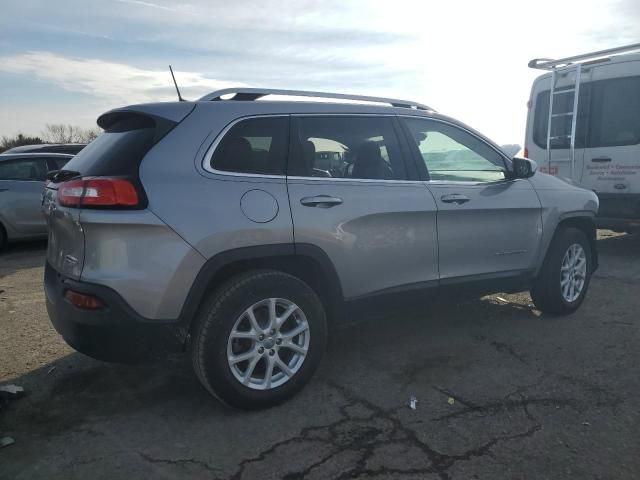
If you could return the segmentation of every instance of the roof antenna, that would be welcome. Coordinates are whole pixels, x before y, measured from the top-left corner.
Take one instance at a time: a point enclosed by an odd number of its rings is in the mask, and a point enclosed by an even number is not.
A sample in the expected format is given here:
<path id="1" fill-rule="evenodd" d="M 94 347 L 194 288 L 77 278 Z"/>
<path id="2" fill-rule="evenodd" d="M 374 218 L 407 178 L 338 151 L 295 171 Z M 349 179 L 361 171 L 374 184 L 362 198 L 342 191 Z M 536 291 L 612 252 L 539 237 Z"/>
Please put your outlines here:
<path id="1" fill-rule="evenodd" d="M 177 92 L 179 101 L 181 102 L 185 101 L 185 99 L 181 97 L 181 94 L 176 81 L 171 65 L 169 65 L 170 72 Z"/>

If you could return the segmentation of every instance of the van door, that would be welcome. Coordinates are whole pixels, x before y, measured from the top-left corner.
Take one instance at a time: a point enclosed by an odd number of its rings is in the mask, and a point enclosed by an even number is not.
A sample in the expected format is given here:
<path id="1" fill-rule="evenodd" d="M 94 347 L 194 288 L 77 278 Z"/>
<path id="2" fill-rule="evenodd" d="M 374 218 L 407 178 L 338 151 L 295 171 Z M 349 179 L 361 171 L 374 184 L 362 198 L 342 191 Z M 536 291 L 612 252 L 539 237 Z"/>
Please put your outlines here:
<path id="1" fill-rule="evenodd" d="M 586 148 L 584 152 L 585 166 L 581 179 L 581 185 L 600 194 L 640 194 L 640 61 L 628 61 L 598 66 L 593 69 Z M 608 216 L 606 212 L 599 212 Z"/>
<path id="2" fill-rule="evenodd" d="M 525 143 L 529 157 L 537 162 L 541 172 L 572 180 L 579 184 L 584 167 L 584 149 L 586 134 L 586 126 L 589 108 L 591 68 L 583 68 L 580 79 L 577 118 L 576 117 L 575 151 L 572 158 L 570 140 L 573 118 L 574 91 L 576 70 L 572 69 L 558 72 L 554 98 L 553 113 L 551 120 L 551 129 L 548 128 L 549 119 L 551 76 L 545 75 L 536 80 L 533 86 L 529 107 L 529 116 Z M 547 147 L 547 139 L 548 135 L 551 154 L 549 155 Z"/>
<path id="3" fill-rule="evenodd" d="M 396 289 L 438 286 L 438 253 L 435 202 L 419 179 L 411 180 L 407 173 L 394 117 L 358 115 L 352 116 L 302 115 L 294 117 L 287 183 L 293 220 L 296 249 L 309 243 L 322 248 L 332 262 L 341 281 L 344 296 L 349 300 Z"/>

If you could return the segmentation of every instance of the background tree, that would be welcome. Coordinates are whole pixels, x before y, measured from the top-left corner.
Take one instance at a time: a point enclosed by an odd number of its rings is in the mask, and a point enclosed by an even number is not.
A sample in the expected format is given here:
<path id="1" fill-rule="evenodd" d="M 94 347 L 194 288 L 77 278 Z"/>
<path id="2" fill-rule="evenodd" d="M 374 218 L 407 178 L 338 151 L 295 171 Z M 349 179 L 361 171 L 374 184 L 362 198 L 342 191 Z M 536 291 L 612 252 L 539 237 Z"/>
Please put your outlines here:
<path id="1" fill-rule="evenodd" d="M 39 137 L 28 136 L 20 133 L 13 137 L 3 136 L 0 142 L 0 153 L 11 148 L 24 145 L 40 144 L 44 143 L 43 139 Z"/>
<path id="2" fill-rule="evenodd" d="M 67 124 L 47 124 L 42 136 L 46 143 L 88 143 L 95 139 L 102 131 L 98 128 L 83 128 Z"/>

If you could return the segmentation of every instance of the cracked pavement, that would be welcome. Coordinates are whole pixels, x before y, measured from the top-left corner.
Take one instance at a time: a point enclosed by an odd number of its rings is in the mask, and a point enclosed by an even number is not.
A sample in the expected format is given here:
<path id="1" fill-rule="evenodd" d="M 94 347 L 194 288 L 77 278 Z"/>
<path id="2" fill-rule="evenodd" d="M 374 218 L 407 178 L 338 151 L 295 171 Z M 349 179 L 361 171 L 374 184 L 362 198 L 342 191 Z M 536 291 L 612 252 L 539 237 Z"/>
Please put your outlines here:
<path id="1" fill-rule="evenodd" d="M 0 412 L 0 431 L 15 438 L 16 444 L 0 450 L 0 479 L 148 478 L 205 479 L 324 479 L 328 478 L 459 479 L 533 478 L 630 479 L 640 478 L 640 377 L 637 370 L 640 363 L 640 237 L 600 232 L 601 267 L 594 276 L 586 302 L 576 314 L 568 317 L 545 317 L 531 307 L 528 294 L 490 296 L 479 299 L 438 299 L 423 307 L 368 319 L 335 331 L 318 373 L 301 393 L 286 404 L 261 412 L 243 412 L 227 409 L 211 398 L 195 379 L 187 356 L 175 356 L 154 364 L 130 366 L 101 363 L 69 350 L 49 327 L 39 283 L 42 275 L 43 245 L 17 246 L 0 257 L 0 348 L 0 380 L 24 385 L 27 394 Z M 407 406 L 411 395 L 418 399 L 416 411 Z"/>

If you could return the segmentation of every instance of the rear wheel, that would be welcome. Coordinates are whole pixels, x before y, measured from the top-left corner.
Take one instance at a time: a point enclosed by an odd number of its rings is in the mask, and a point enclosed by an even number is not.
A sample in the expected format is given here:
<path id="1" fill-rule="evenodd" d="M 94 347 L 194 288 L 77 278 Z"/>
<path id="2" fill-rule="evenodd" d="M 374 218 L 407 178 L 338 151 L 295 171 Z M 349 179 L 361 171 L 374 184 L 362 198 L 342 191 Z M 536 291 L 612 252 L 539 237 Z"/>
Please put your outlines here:
<path id="1" fill-rule="evenodd" d="M 284 401 L 299 391 L 311 377 L 322 358 L 326 341 L 326 319 L 320 300 L 310 287 L 299 279 L 283 272 L 265 270 L 240 275 L 231 279 L 211 296 L 199 311 L 192 346 L 192 357 L 194 369 L 202 384 L 215 396 L 228 405 L 245 409 L 265 408 Z"/>
<path id="2" fill-rule="evenodd" d="M 8 242 L 8 239 L 6 231 L 1 223 L 0 224 L 0 252 L 4 250 L 7 246 Z"/>
<path id="3" fill-rule="evenodd" d="M 584 300 L 588 287 L 592 270 L 591 253 L 590 243 L 583 231 L 573 228 L 562 228 L 555 236 L 550 247 L 541 270 L 531 290 L 531 296 L 536 307 L 545 313 L 560 314 L 568 314 L 574 312 Z"/>

